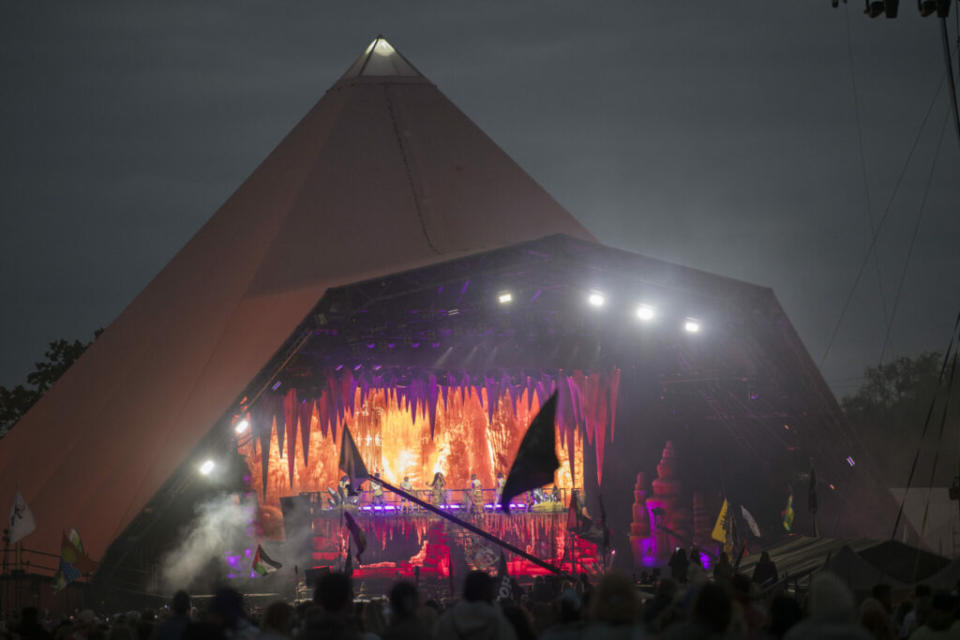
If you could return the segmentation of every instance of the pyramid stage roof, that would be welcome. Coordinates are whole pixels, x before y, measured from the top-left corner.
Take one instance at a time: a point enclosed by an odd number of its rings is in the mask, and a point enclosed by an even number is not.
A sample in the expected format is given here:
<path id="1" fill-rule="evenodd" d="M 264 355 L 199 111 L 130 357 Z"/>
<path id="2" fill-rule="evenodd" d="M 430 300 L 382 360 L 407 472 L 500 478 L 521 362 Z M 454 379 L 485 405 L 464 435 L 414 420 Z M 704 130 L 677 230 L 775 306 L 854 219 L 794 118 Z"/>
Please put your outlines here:
<path id="1" fill-rule="evenodd" d="M 390 344 L 406 340 L 407 363 L 436 370 L 447 345 L 437 337 L 414 354 L 415 336 L 432 335 L 428 316 L 450 324 L 447 336 L 474 347 L 504 338 L 481 358 L 464 353 L 458 361 L 462 369 L 527 368 L 535 354 L 541 370 L 618 366 L 635 383 L 650 382 L 657 392 L 621 398 L 621 413 L 646 401 L 673 406 L 632 431 L 660 440 L 637 457 L 655 462 L 665 434 L 687 428 L 684 420 L 712 420 L 713 430 L 750 455 L 732 474 L 731 483 L 755 484 L 756 473 L 782 473 L 771 446 L 809 465 L 808 449 L 824 460 L 821 479 L 867 490 L 871 481 L 856 481 L 842 461 L 858 448 L 845 429 L 838 406 L 769 289 L 604 247 L 385 40 L 378 37 L 212 217 L 0 443 L 0 504 L 10 503 L 18 486 L 35 516 L 39 529 L 23 542 L 31 548 L 57 554 L 62 529 L 77 528 L 91 557 L 100 559 L 143 513 L 158 510 L 157 495 L 177 482 L 202 448 L 225 431 L 240 408 L 290 376 L 365 366 L 402 367 L 404 358 Z M 633 350 L 618 319 L 596 328 L 584 310 L 568 301 L 597 286 L 661 300 L 678 323 L 691 314 L 708 324 L 699 347 L 683 342 L 683 332 L 668 339 L 649 335 Z M 523 293 L 523 303 L 543 305 L 536 314 L 470 311 L 505 285 Z M 643 446 L 639 435 L 620 425 L 617 446 Z M 850 492 L 836 506 L 846 508 L 868 494 Z M 870 507 L 856 524 L 866 527 L 880 509 Z M 610 338 L 602 356 L 595 337 L 598 332 Z M 513 324 L 499 333 L 493 329 L 504 316 Z M 633 486 L 636 466 L 622 472 Z M 452 296 L 440 305 L 427 296 Z M 605 442 L 614 438 L 612 418 Z"/>

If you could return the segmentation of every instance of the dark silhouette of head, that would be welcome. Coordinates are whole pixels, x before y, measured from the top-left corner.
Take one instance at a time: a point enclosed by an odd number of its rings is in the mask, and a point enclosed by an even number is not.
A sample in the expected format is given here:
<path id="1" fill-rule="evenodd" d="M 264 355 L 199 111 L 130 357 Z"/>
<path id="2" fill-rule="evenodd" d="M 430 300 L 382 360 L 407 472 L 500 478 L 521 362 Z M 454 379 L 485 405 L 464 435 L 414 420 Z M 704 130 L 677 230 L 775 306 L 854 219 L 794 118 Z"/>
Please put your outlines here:
<path id="1" fill-rule="evenodd" d="M 179 590 L 173 596 L 171 604 L 171 608 L 174 613 L 178 615 L 187 615 L 190 610 L 190 598 L 187 592 L 183 590 Z"/>
<path id="2" fill-rule="evenodd" d="M 693 620 L 713 633 L 724 633 L 730 624 L 732 617 L 732 599 L 725 588 L 715 583 L 706 583 L 699 590 L 694 600 L 692 612 Z"/>
<path id="3" fill-rule="evenodd" d="M 336 613 L 348 611 L 351 607 L 353 594 L 351 579 L 343 572 L 332 572 L 322 576 L 317 584 L 314 595 L 314 602 L 319 605 L 327 612 Z"/>
<path id="4" fill-rule="evenodd" d="M 771 635 L 777 638 L 782 638 L 786 632 L 802 619 L 803 613 L 799 603 L 793 598 L 783 595 L 778 595 L 773 598 L 770 605 L 770 622 L 768 630 Z"/>
<path id="5" fill-rule="evenodd" d="M 471 571 L 465 578 L 463 594 L 463 598 L 468 602 L 485 602 L 492 603 L 495 596 L 495 583 L 492 577 L 484 571 Z"/>
<path id="6" fill-rule="evenodd" d="M 234 589 L 226 588 L 221 588 L 215 594 L 210 604 L 209 611 L 212 617 L 222 629 L 235 629 L 239 621 L 243 615 L 243 599 L 241 594 Z"/>
<path id="7" fill-rule="evenodd" d="M 389 597 L 391 609 L 395 617 L 399 619 L 403 619 L 415 616 L 419 603 L 417 587 L 412 583 L 405 581 L 400 581 L 391 589 Z"/>

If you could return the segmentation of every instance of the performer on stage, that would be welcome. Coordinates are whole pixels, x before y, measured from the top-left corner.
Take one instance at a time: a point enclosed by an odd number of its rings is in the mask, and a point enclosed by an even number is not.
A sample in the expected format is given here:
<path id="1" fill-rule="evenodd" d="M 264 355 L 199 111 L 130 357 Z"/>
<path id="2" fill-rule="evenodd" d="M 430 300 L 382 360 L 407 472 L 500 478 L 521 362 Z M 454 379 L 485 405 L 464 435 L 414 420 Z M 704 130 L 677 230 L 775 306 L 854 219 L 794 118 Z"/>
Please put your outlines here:
<path id="1" fill-rule="evenodd" d="M 504 487 L 506 482 L 506 478 L 502 472 L 498 472 L 496 476 L 496 494 L 495 505 L 499 505 L 500 503 Z"/>
<path id="2" fill-rule="evenodd" d="M 378 482 L 379 474 L 375 473 L 371 481 L 373 495 L 372 500 L 373 505 L 380 506 L 384 505 L 384 493 L 383 486 Z"/>
<path id="3" fill-rule="evenodd" d="M 443 473 L 438 470 L 435 474 L 431 487 L 433 491 L 433 500 L 435 505 L 447 505 L 447 494 L 445 490 L 445 479 Z"/>
<path id="4" fill-rule="evenodd" d="M 413 485 L 408 476 L 404 476 L 400 488 L 404 491 L 410 494 L 414 494 L 414 489 Z M 401 511 L 405 512 L 411 509 L 411 505 L 410 501 L 405 498 L 401 500 Z"/>
<path id="5" fill-rule="evenodd" d="M 341 504 L 346 504 L 350 495 L 353 493 L 349 477 L 345 475 L 340 479 L 338 486 L 338 493 Z"/>
<path id="6" fill-rule="evenodd" d="M 471 474 L 470 487 L 470 491 L 468 492 L 467 507 L 467 513 L 482 512 L 483 508 L 482 487 L 482 482 L 478 479 L 477 474 Z"/>

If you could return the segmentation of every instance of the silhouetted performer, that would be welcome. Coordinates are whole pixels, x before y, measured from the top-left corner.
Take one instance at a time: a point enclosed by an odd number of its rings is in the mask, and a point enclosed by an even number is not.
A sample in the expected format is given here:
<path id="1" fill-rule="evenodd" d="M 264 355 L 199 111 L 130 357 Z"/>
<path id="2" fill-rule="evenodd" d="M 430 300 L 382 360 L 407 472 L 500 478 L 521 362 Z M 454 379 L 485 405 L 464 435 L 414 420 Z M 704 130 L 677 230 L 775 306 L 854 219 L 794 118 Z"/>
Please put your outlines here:
<path id="1" fill-rule="evenodd" d="M 771 559 L 768 552 L 763 551 L 759 560 L 754 569 L 752 580 L 755 583 L 764 588 L 771 586 L 778 582 L 778 572 L 775 564 Z"/>
<path id="2" fill-rule="evenodd" d="M 669 560 L 668 565 L 671 570 L 671 577 L 676 581 L 682 583 L 686 583 L 687 579 L 687 572 L 689 564 L 686 553 L 683 549 L 678 547 Z"/>

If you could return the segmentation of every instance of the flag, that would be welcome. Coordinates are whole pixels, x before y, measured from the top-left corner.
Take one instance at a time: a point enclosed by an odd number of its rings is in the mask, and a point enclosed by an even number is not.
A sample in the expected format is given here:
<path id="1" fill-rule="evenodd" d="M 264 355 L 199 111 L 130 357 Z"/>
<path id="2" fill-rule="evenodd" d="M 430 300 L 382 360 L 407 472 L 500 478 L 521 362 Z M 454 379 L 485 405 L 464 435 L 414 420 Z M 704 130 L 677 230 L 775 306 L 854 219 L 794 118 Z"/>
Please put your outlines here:
<path id="1" fill-rule="evenodd" d="M 343 573 L 348 577 L 351 577 L 353 572 L 353 563 L 350 542 L 348 541 L 346 560 L 345 560 Z"/>
<path id="2" fill-rule="evenodd" d="M 283 564 L 270 558 L 268 554 L 263 550 L 262 546 L 258 544 L 252 563 L 252 570 L 261 576 L 267 575 L 281 568 Z"/>
<path id="3" fill-rule="evenodd" d="M 724 499 L 721 509 L 711 534 L 712 539 L 725 544 L 727 543 L 727 522 L 729 506 L 728 501 Z"/>
<path id="4" fill-rule="evenodd" d="M 758 538 L 762 537 L 759 527 L 755 519 L 751 513 L 747 510 L 745 506 L 741 505 L 741 513 L 749 528 L 751 532 L 754 536 Z"/>
<path id="5" fill-rule="evenodd" d="M 498 589 L 497 594 L 497 600 L 506 602 L 514 599 L 512 584 L 508 571 L 506 558 L 504 553 L 501 549 L 500 557 L 498 565 L 497 580 Z"/>
<path id="6" fill-rule="evenodd" d="M 788 532 L 792 531 L 795 517 L 794 505 L 793 507 L 794 499 L 792 492 L 788 496 L 787 504 L 782 514 L 782 522 L 784 529 Z"/>
<path id="7" fill-rule="evenodd" d="M 343 515 L 352 538 L 358 549 L 356 554 L 357 558 L 357 562 L 362 564 L 361 554 L 366 550 L 367 542 L 365 534 L 351 514 L 345 511 Z"/>
<path id="8" fill-rule="evenodd" d="M 817 482 L 815 470 L 812 466 L 811 468 L 809 481 L 808 498 L 808 508 L 811 514 L 815 515 L 818 509 Z"/>
<path id="9" fill-rule="evenodd" d="M 501 497 L 501 506 L 504 513 L 509 513 L 509 506 L 511 499 L 525 491 L 540 487 L 553 481 L 555 470 L 560 466 L 556 453 L 555 419 L 557 400 L 557 395 L 555 391 L 540 410 L 529 426 L 519 448 L 504 485 Z"/>
<path id="10" fill-rule="evenodd" d="M 16 492 L 13 504 L 11 508 L 8 526 L 9 543 L 14 544 L 21 540 L 36 529 L 36 523 L 33 515 L 18 489 Z"/>
<path id="11" fill-rule="evenodd" d="M 339 463 L 339 469 L 349 477 L 351 488 L 355 489 L 359 488 L 361 482 L 370 476 L 364 464 L 359 451 L 353 439 L 348 427 L 344 424 L 344 431 L 341 440 L 341 447 Z"/>
<path id="12" fill-rule="evenodd" d="M 96 565 L 85 553 L 79 534 L 76 529 L 72 529 L 68 532 L 64 532 L 61 545 L 61 555 L 58 570 L 54 578 L 54 591 L 59 591 L 75 580 L 95 569 Z"/>

